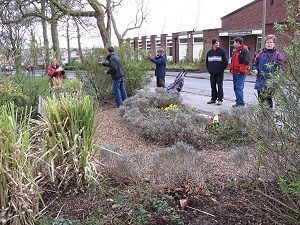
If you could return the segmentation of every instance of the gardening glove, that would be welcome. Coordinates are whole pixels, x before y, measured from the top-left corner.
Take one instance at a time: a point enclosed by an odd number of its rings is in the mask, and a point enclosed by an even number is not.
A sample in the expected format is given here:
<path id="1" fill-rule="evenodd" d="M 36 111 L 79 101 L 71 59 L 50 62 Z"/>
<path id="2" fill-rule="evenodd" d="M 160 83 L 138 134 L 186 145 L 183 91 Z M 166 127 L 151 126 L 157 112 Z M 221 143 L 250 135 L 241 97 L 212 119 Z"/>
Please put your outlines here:
<path id="1" fill-rule="evenodd" d="M 148 59 L 146 60 L 152 60 L 152 57 L 150 56 L 145 57 Z"/>
<path id="2" fill-rule="evenodd" d="M 258 72 L 257 70 L 252 70 L 252 74 L 253 76 L 257 76 Z"/>

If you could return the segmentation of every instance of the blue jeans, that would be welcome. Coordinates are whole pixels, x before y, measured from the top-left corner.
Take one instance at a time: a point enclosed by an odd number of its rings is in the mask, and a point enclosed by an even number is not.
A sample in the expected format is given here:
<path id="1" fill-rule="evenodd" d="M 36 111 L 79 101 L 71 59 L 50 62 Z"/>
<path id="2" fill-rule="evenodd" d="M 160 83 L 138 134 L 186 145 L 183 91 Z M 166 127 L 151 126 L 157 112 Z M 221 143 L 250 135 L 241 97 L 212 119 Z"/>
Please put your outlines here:
<path id="1" fill-rule="evenodd" d="M 236 104 L 239 106 L 243 106 L 245 105 L 244 100 L 244 96 L 243 92 L 245 79 L 246 79 L 246 75 L 239 73 L 235 75 L 233 75 L 233 86 L 236 98 Z"/>
<path id="2" fill-rule="evenodd" d="M 123 101 L 128 98 L 127 96 L 126 89 L 124 83 L 124 78 L 122 77 L 117 80 L 113 80 L 113 89 L 115 98 L 115 102 L 117 106 L 118 107 L 122 105 L 122 101 Z"/>

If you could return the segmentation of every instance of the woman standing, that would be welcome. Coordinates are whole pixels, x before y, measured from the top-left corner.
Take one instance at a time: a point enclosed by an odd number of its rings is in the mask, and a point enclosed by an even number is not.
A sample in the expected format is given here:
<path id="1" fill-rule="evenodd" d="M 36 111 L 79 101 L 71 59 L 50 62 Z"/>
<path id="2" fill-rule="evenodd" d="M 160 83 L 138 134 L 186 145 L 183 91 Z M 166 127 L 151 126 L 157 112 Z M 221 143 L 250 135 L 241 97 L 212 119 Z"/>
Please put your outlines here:
<path id="1" fill-rule="evenodd" d="M 265 37 L 265 46 L 262 50 L 256 57 L 253 65 L 253 69 L 252 74 L 256 76 L 257 74 L 256 82 L 254 88 L 258 93 L 258 98 L 260 102 L 267 102 L 270 108 L 274 107 L 273 106 L 273 100 L 272 100 L 274 93 L 275 89 L 268 82 L 270 79 L 272 73 L 277 72 L 281 73 L 284 69 L 284 56 L 276 49 L 275 44 L 277 39 L 274 35 L 270 34 Z"/>
<path id="2" fill-rule="evenodd" d="M 62 85 L 63 83 L 63 76 L 65 73 L 64 69 L 59 65 L 56 59 L 56 58 L 53 57 L 50 62 L 50 64 L 48 68 L 48 73 L 50 84 L 51 89 L 54 85 L 53 82 L 53 78 L 61 79 Z"/>
<path id="3" fill-rule="evenodd" d="M 165 52 L 163 48 L 158 48 L 157 51 L 157 56 L 153 58 L 151 56 L 147 56 L 147 59 L 156 64 L 155 74 L 156 78 L 157 87 L 161 87 L 165 88 L 165 84 L 166 68 L 166 55 L 164 54 Z"/>

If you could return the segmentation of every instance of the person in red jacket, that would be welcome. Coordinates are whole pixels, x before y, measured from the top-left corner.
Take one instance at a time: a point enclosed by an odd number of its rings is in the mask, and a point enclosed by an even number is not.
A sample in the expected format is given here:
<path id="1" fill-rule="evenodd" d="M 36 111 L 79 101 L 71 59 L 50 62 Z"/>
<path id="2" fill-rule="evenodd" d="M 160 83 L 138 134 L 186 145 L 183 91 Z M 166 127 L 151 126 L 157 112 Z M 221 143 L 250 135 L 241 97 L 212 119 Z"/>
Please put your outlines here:
<path id="1" fill-rule="evenodd" d="M 230 67 L 233 77 L 233 86 L 236 98 L 236 103 L 231 107 L 238 107 L 243 106 L 245 105 L 244 100 L 244 92 L 243 94 L 244 84 L 245 80 L 248 73 L 247 68 L 250 62 L 250 54 L 248 46 L 244 45 L 243 43 L 243 39 L 240 37 L 236 37 L 233 44 L 235 49 L 235 51 L 233 55 Z"/>
<path id="2" fill-rule="evenodd" d="M 62 80 L 62 84 L 63 82 L 63 76 L 65 73 L 64 69 L 59 65 L 56 59 L 56 58 L 53 57 L 51 60 L 50 64 L 48 68 L 48 74 L 50 83 L 50 87 L 52 88 L 54 84 L 53 83 L 53 79 L 54 77 Z"/>

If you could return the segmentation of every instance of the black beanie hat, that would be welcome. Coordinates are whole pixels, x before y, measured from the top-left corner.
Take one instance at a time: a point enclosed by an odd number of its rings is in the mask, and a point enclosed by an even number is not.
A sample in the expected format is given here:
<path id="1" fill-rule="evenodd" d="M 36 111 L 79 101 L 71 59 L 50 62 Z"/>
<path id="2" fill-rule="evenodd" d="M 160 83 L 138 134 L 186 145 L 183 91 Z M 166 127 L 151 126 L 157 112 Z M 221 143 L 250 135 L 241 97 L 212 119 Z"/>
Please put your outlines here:
<path id="1" fill-rule="evenodd" d="M 114 52 L 114 47 L 110 46 L 109 48 L 108 46 L 108 50 L 111 54 L 111 52 Z"/>
<path id="2" fill-rule="evenodd" d="M 212 45 L 213 45 L 219 40 L 217 38 L 213 38 L 212 41 Z"/>

